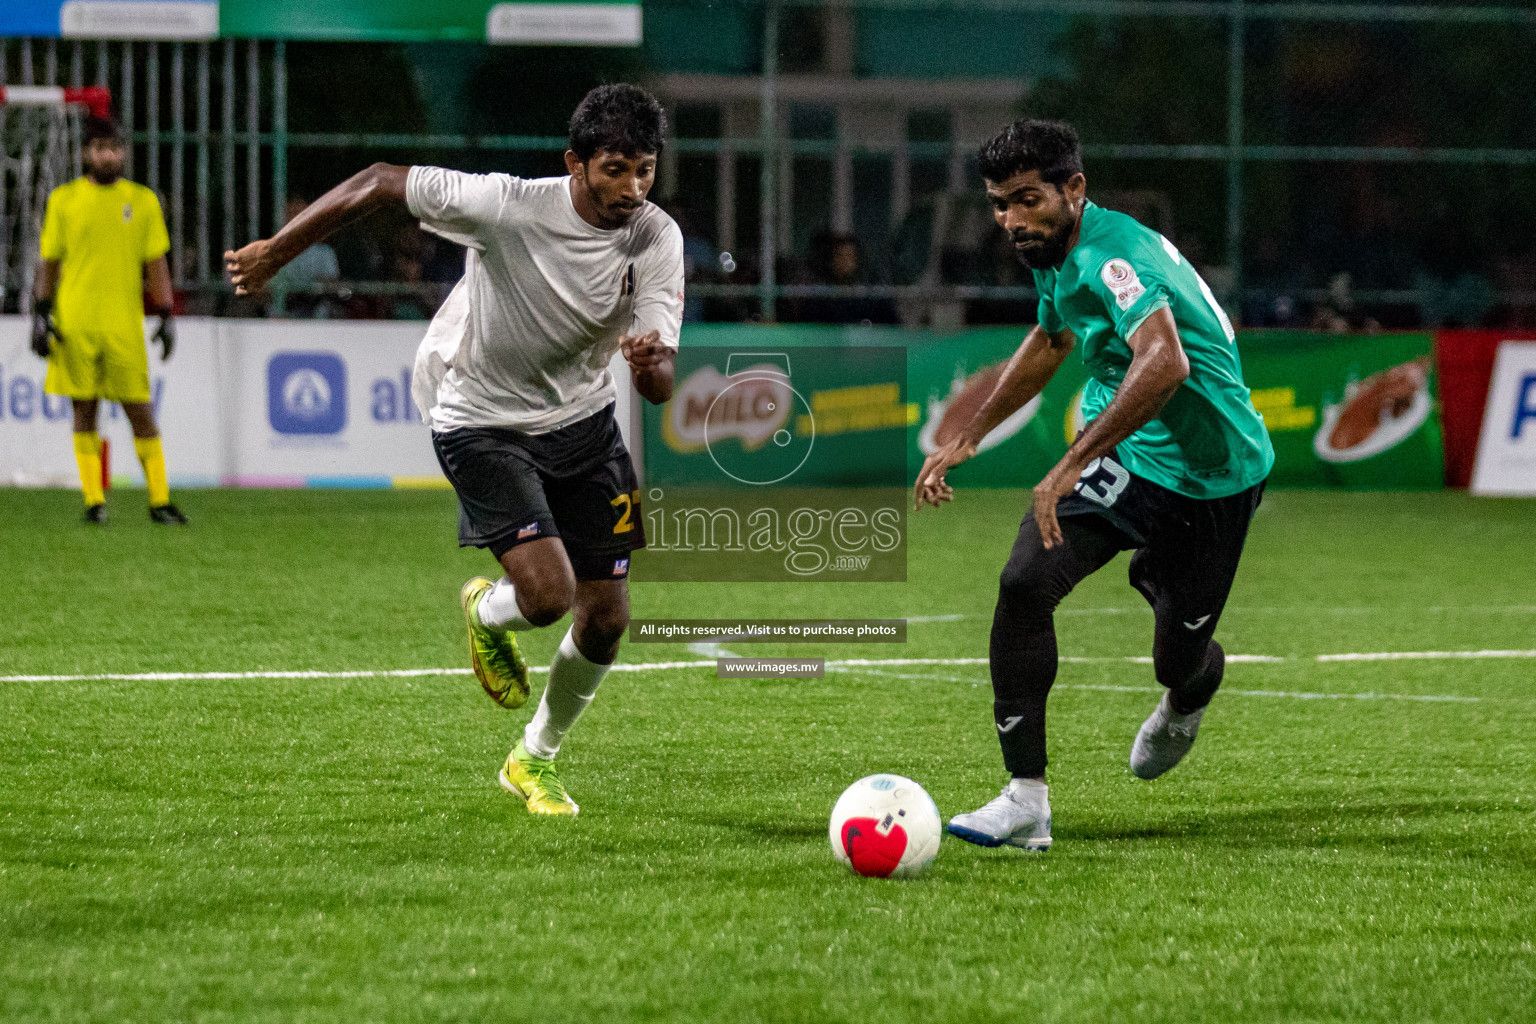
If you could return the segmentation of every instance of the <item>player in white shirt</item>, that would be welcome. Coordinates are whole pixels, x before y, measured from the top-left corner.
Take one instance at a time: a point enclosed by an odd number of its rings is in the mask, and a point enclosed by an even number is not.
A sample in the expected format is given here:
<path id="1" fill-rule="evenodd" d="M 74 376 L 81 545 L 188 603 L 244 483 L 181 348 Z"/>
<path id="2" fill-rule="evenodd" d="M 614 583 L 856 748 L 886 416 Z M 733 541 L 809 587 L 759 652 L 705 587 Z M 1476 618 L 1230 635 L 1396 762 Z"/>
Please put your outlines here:
<path id="1" fill-rule="evenodd" d="M 498 776 L 535 814 L 577 814 L 553 764 L 560 745 L 614 660 L 630 617 L 627 586 L 630 552 L 645 545 L 637 479 L 613 415 L 616 385 L 607 367 L 615 351 L 622 351 L 637 392 L 658 405 L 671 397 L 683 304 L 682 234 L 669 216 L 647 201 L 662 144 L 665 118 L 657 101 L 638 87 L 620 84 L 594 88 L 572 116 L 565 177 L 528 180 L 504 174 L 474 175 L 435 167 L 376 164 L 328 192 L 271 238 L 225 254 L 226 267 L 240 294 L 260 289 L 285 263 L 360 215 L 402 204 L 429 230 L 467 247 L 465 272 L 434 319 L 416 357 L 414 400 L 430 424 L 438 460 L 460 500 L 460 545 L 489 548 L 505 571 L 500 580 L 471 579 L 461 593 L 474 671 L 488 694 L 503 707 L 519 708 L 529 696 L 528 673 L 514 633 L 553 624 L 571 610 L 574 620 L 553 660 L 540 706 Z"/>

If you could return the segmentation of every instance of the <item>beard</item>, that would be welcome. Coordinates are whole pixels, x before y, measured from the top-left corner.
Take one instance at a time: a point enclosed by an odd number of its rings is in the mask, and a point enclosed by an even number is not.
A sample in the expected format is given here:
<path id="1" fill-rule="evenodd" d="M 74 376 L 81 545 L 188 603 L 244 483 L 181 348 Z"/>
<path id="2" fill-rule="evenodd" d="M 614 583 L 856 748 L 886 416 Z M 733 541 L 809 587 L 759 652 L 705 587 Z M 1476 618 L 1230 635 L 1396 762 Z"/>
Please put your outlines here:
<path id="1" fill-rule="evenodd" d="M 1014 241 L 1014 251 L 1020 262 L 1034 270 L 1045 270 L 1061 265 L 1067 254 L 1072 227 L 1070 221 L 1044 239 L 1030 238 L 1022 245 Z"/>

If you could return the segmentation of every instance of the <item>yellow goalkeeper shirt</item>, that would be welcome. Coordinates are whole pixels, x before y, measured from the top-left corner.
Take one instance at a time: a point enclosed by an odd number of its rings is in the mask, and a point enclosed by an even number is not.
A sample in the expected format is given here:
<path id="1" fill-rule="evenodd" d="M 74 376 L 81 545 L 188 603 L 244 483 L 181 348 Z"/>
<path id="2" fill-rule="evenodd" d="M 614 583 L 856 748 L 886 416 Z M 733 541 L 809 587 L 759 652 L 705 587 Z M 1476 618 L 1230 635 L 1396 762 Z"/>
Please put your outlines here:
<path id="1" fill-rule="evenodd" d="M 41 241 L 42 258 L 61 261 L 61 276 L 56 298 L 55 319 L 62 336 L 77 333 L 142 340 L 144 264 L 167 254 L 170 244 L 160 204 L 153 190 L 123 178 L 105 187 L 84 176 L 57 187 L 48 198 Z"/>

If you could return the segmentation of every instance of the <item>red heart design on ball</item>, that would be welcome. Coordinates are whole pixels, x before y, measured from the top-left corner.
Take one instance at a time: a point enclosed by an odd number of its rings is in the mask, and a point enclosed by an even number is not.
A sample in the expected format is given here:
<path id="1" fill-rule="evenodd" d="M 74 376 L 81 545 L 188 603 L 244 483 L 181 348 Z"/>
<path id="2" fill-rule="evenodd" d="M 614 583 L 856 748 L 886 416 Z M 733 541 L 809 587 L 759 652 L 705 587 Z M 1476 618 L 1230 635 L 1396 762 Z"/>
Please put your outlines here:
<path id="1" fill-rule="evenodd" d="M 898 865 L 907 845 L 907 834 L 900 825 L 892 825 L 888 832 L 881 834 L 877 829 L 880 820 L 868 817 L 846 819 L 841 831 L 842 844 L 856 874 L 868 877 L 888 877 Z"/>

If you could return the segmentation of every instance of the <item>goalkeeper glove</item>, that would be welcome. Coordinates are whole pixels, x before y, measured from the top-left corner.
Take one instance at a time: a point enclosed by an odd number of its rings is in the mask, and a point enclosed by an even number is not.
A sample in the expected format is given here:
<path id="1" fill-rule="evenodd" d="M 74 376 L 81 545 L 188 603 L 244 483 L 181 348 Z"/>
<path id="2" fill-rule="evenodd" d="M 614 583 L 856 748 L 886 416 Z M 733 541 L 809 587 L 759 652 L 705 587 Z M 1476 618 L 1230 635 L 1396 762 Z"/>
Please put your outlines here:
<path id="1" fill-rule="evenodd" d="M 53 300 L 49 298 L 37 298 L 34 304 L 31 338 L 31 349 L 40 358 L 47 359 L 50 353 L 50 338 L 62 344 L 62 340 L 52 319 Z"/>
<path id="2" fill-rule="evenodd" d="M 170 312 L 160 314 L 160 322 L 153 336 L 152 340 L 160 343 L 162 350 L 162 362 L 167 361 L 174 351 L 176 338 L 176 328 Z"/>

